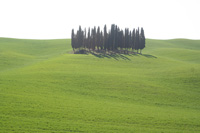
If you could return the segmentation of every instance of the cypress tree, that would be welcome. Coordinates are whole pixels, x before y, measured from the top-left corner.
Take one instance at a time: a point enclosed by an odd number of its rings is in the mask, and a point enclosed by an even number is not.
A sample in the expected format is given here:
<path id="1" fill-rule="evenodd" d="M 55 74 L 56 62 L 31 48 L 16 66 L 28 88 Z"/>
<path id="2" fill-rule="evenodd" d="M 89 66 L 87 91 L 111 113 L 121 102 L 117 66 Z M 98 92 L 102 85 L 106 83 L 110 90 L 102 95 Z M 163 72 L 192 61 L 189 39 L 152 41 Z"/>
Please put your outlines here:
<path id="1" fill-rule="evenodd" d="M 105 24 L 104 29 L 104 34 L 103 38 L 104 36 L 103 43 L 105 52 L 106 51 L 108 47 L 107 44 L 107 39 L 108 37 L 107 32 L 107 28 Z"/>
<path id="2" fill-rule="evenodd" d="M 103 49 L 103 32 L 101 30 L 100 37 L 100 47 L 102 51 Z"/>
<path id="3" fill-rule="evenodd" d="M 95 37 L 94 38 L 95 33 L 94 35 L 94 29 L 92 27 L 91 32 L 91 47 L 93 51 L 94 49 Z"/>
<path id="4" fill-rule="evenodd" d="M 123 31 L 122 29 L 119 33 L 119 46 L 120 50 L 122 50 L 124 45 L 123 36 Z"/>
<path id="5" fill-rule="evenodd" d="M 76 49 L 79 48 L 79 38 L 78 34 L 79 36 L 79 31 L 77 31 L 75 38 L 75 43 L 76 41 L 75 46 Z"/>
<path id="6" fill-rule="evenodd" d="M 138 43 L 137 53 L 140 53 L 138 51 L 139 51 L 141 43 L 140 42 L 140 31 L 139 33 L 140 30 L 138 26 L 138 33 L 137 37 L 138 39 Z"/>
<path id="7" fill-rule="evenodd" d="M 128 50 L 129 46 L 129 29 L 127 27 L 125 30 L 125 49 Z"/>
<path id="8" fill-rule="evenodd" d="M 119 29 L 116 24 L 115 29 L 115 43 L 114 41 L 115 45 L 114 50 L 118 50 L 119 41 L 119 37 L 118 32 L 119 34 Z"/>
<path id="9" fill-rule="evenodd" d="M 90 27 L 88 30 L 87 41 L 88 39 L 87 43 L 87 47 L 90 51 L 91 48 L 90 41 L 91 40 L 90 37 Z"/>
<path id="10" fill-rule="evenodd" d="M 135 51 L 136 49 L 138 54 L 139 46 L 139 27 L 136 31 L 135 40 Z"/>
<path id="11" fill-rule="evenodd" d="M 111 30 L 110 37 L 111 41 L 110 39 L 111 43 L 110 46 L 112 47 L 110 47 L 112 51 L 113 49 L 114 51 L 115 43 L 115 25 L 113 23 L 111 26 Z"/>
<path id="12" fill-rule="evenodd" d="M 79 27 L 79 30 L 77 32 L 77 37 L 78 41 L 77 48 L 79 48 L 79 51 L 82 46 L 83 48 L 83 35 L 84 37 L 83 32 L 80 25 Z"/>
<path id="13" fill-rule="evenodd" d="M 133 29 L 132 34 L 132 52 L 134 50 L 135 46 L 135 29 Z"/>
<path id="14" fill-rule="evenodd" d="M 111 35 L 111 31 L 109 31 L 108 36 L 108 44 L 107 42 L 108 45 L 107 50 L 110 51 L 111 49 L 112 39 Z"/>
<path id="15" fill-rule="evenodd" d="M 100 45 L 100 39 L 101 41 L 100 37 L 101 39 L 100 31 L 100 27 L 97 28 L 96 40 L 97 42 L 96 41 L 97 45 L 96 43 L 97 47 L 98 52 L 99 51 Z"/>
<path id="16" fill-rule="evenodd" d="M 96 47 L 96 28 L 95 26 L 92 30 L 92 46 L 91 44 L 92 47 L 93 52 L 94 51 Z"/>
<path id="17" fill-rule="evenodd" d="M 128 49 L 130 49 L 132 44 L 132 32 L 130 30 L 129 35 L 129 44 Z"/>
<path id="18" fill-rule="evenodd" d="M 93 49 L 95 50 L 97 46 L 97 33 L 96 35 L 97 31 L 95 25 L 93 30 L 94 34 L 94 42 L 93 46 L 94 44 Z"/>
<path id="19" fill-rule="evenodd" d="M 122 44 L 123 42 L 122 47 L 124 50 L 126 46 L 125 45 L 125 31 L 122 31 L 123 35 L 122 36 Z"/>
<path id="20" fill-rule="evenodd" d="M 74 44 L 74 29 L 72 29 L 71 38 L 71 45 L 73 49 L 74 52 L 74 47 L 75 49 Z"/>
<path id="21" fill-rule="evenodd" d="M 143 28 L 141 28 L 140 39 L 140 52 L 142 55 L 142 49 L 146 48 L 145 47 L 145 37 Z"/>
<path id="22" fill-rule="evenodd" d="M 86 33 L 86 29 L 85 27 L 84 32 L 83 43 L 83 47 L 85 50 L 87 42 Z"/>

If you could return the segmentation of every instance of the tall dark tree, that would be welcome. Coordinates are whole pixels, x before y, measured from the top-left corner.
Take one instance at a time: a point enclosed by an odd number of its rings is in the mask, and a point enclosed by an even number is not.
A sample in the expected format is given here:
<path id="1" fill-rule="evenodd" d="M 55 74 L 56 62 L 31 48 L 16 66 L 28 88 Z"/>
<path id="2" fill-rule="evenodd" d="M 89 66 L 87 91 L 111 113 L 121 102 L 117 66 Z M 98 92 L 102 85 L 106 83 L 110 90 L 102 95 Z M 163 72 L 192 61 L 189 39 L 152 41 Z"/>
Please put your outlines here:
<path id="1" fill-rule="evenodd" d="M 126 31 L 122 31 L 122 47 L 120 48 L 125 49 L 126 45 L 125 47 L 125 33 L 124 32 Z"/>
<path id="2" fill-rule="evenodd" d="M 95 50 L 96 40 L 95 42 L 96 36 L 96 29 L 94 29 L 96 28 L 92 29 L 91 39 L 92 41 L 91 45 L 92 47 L 93 52 Z"/>
<path id="3" fill-rule="evenodd" d="M 116 50 L 118 49 L 119 41 L 119 29 L 117 25 L 115 25 L 115 40 L 114 43 L 115 43 L 114 47 L 115 45 L 114 50 Z"/>
<path id="4" fill-rule="evenodd" d="M 84 33 L 83 42 L 83 47 L 85 50 L 87 43 L 86 33 L 86 29 L 85 27 L 84 31 L 83 35 Z"/>
<path id="5" fill-rule="evenodd" d="M 95 25 L 94 28 L 94 51 L 97 47 L 97 30 Z"/>
<path id="6" fill-rule="evenodd" d="M 132 52 L 135 48 L 135 29 L 133 29 L 132 34 Z"/>
<path id="7" fill-rule="evenodd" d="M 128 51 L 129 45 L 129 29 L 127 27 L 125 30 L 125 47 L 126 51 Z"/>
<path id="8" fill-rule="evenodd" d="M 110 40 L 111 41 L 110 48 L 112 50 L 114 50 L 115 44 L 115 25 L 113 23 L 111 26 Z"/>
<path id="9" fill-rule="evenodd" d="M 103 49 L 103 32 L 101 30 L 100 37 L 100 47 L 102 51 Z"/>
<path id="10" fill-rule="evenodd" d="M 135 40 L 135 51 L 136 49 L 138 54 L 139 46 L 139 27 L 136 31 Z"/>
<path id="11" fill-rule="evenodd" d="M 107 45 L 108 43 L 107 50 L 110 51 L 112 47 L 112 40 L 111 31 L 109 31 L 108 34 L 108 41 Z"/>
<path id="12" fill-rule="evenodd" d="M 119 38 L 118 46 L 120 49 L 121 51 L 123 49 L 124 45 L 124 40 L 123 35 L 124 37 L 123 32 L 123 30 L 119 31 L 118 39 Z"/>
<path id="13" fill-rule="evenodd" d="M 107 31 L 107 26 L 105 24 L 104 29 L 104 36 L 103 43 L 105 52 L 108 48 L 108 40 L 107 42 L 108 38 Z"/>
<path id="14" fill-rule="evenodd" d="M 130 30 L 129 35 L 129 42 L 128 49 L 130 49 L 132 45 L 132 32 Z"/>
<path id="15" fill-rule="evenodd" d="M 143 28 L 141 28 L 140 39 L 140 54 L 142 54 L 142 49 L 146 48 L 145 47 L 145 37 Z"/>
<path id="16" fill-rule="evenodd" d="M 75 40 L 74 35 L 74 29 L 72 29 L 71 38 L 71 44 L 74 52 L 75 51 L 74 48 L 75 50 L 74 43 L 74 38 Z"/>
<path id="17" fill-rule="evenodd" d="M 81 28 L 81 26 L 79 26 L 79 29 L 77 33 L 78 44 L 77 48 L 79 48 L 79 51 L 82 46 L 83 48 L 83 43 L 84 33 Z"/>
<path id="18" fill-rule="evenodd" d="M 100 42 L 101 38 L 100 27 L 98 27 L 97 30 L 96 38 L 96 42 L 97 50 L 99 51 L 101 43 L 100 45 Z"/>
<path id="19" fill-rule="evenodd" d="M 87 42 L 87 47 L 90 51 L 91 48 L 91 44 L 90 33 L 90 28 L 88 29 Z"/>

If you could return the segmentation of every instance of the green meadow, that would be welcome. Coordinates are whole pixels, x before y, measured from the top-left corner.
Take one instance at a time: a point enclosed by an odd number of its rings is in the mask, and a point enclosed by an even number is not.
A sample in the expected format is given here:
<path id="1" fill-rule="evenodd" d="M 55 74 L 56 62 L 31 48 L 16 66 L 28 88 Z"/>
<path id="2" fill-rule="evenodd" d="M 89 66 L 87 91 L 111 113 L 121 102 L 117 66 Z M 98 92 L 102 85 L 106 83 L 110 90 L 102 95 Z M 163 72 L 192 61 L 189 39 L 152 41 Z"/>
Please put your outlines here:
<path id="1" fill-rule="evenodd" d="M 104 132 L 120 133 L 131 132 L 200 132 L 200 40 L 175 39 L 171 40 L 159 40 L 147 39 L 145 48 L 142 55 L 135 55 L 131 54 L 127 55 L 122 54 L 110 55 L 86 54 L 72 54 L 71 39 L 45 40 L 13 39 L 9 38 L 0 38 L 0 133 L 17 132 L 45 132 L 49 133 L 58 132 L 87 132 L 85 133 Z"/>

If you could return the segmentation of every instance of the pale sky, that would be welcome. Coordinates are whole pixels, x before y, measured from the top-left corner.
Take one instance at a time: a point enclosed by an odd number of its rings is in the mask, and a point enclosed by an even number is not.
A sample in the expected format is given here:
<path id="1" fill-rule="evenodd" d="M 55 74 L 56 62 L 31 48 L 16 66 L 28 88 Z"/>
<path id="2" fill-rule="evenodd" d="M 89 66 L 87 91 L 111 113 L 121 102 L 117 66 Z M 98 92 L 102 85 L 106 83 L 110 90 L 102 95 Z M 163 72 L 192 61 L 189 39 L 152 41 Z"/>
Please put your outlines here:
<path id="1" fill-rule="evenodd" d="M 86 28 L 90 27 L 99 26 L 103 27 L 106 24 L 109 29 L 111 24 L 117 24 L 121 29 L 127 28 L 131 29 L 139 27 L 143 27 L 144 29 L 146 38 L 159 39 L 187 38 L 190 39 L 200 39 L 200 0 L 0 0 L 0 37 L 22 38 L 29 39 L 48 39 L 71 38 L 71 28 L 78 29 L 79 25 Z"/>

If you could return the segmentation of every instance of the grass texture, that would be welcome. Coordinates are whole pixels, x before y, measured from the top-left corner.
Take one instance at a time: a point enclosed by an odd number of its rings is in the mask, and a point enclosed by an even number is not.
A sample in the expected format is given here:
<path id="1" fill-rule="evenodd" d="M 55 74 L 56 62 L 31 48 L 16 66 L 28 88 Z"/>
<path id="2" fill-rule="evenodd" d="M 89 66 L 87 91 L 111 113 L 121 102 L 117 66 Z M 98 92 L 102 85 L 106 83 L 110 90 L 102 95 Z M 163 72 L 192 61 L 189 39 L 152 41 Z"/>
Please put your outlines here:
<path id="1" fill-rule="evenodd" d="M 118 54 L 114 55 L 78 54 L 71 54 L 72 48 L 71 49 L 70 39 L 46 40 L 35 40 L 0 38 L 0 132 L 63 132 L 116 132 L 114 133 L 130 132 L 200 132 L 200 40 L 188 40 L 184 39 L 164 40 L 158 40 L 146 39 L 146 47 L 143 51 L 143 55 L 130 55 Z"/>

